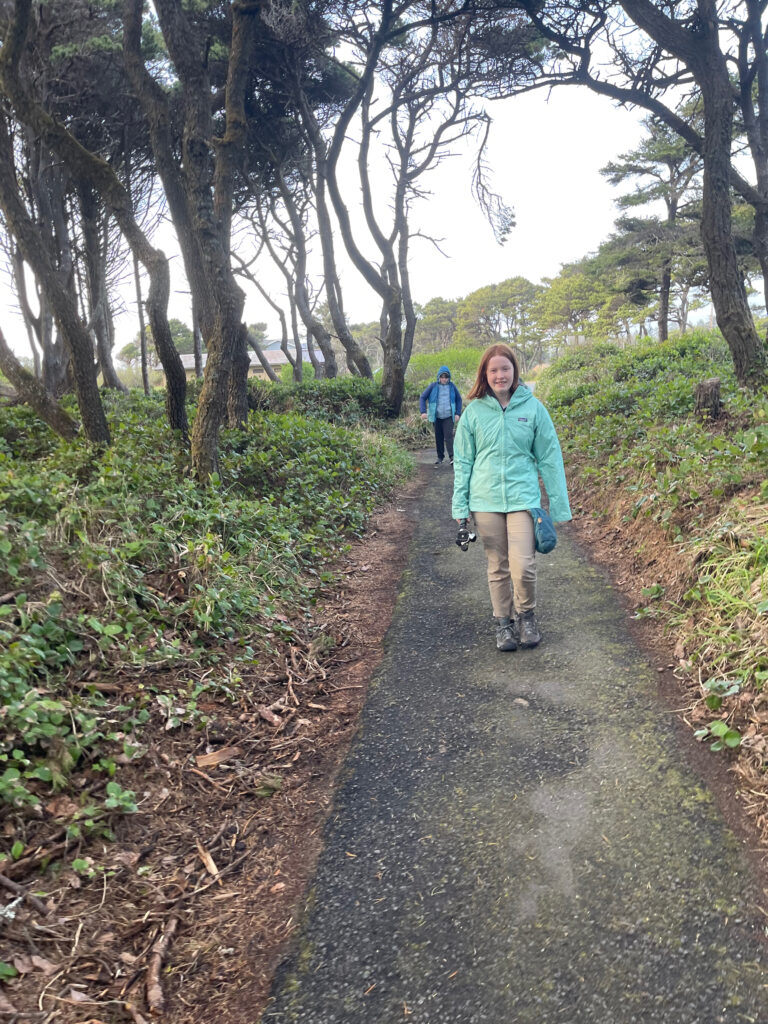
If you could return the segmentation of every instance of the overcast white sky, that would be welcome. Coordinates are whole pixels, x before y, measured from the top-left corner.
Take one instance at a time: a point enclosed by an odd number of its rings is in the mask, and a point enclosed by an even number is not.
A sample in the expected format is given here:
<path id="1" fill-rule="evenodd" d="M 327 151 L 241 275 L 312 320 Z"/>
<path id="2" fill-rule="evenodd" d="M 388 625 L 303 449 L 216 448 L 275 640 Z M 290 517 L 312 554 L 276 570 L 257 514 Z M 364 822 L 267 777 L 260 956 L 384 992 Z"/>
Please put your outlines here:
<path id="1" fill-rule="evenodd" d="M 608 100 L 583 89 L 564 87 L 549 94 L 540 92 L 496 103 L 488 108 L 494 120 L 487 160 L 492 170 L 494 187 L 515 210 L 517 224 L 503 248 L 495 242 L 491 229 L 471 194 L 471 161 L 457 156 L 443 164 L 428 181 L 432 195 L 414 208 L 414 223 L 426 234 L 442 239 L 443 256 L 425 241 L 414 240 L 411 258 L 413 298 L 421 304 L 438 295 L 449 300 L 461 297 L 480 287 L 521 274 L 533 282 L 556 275 L 561 265 L 595 250 L 611 231 L 617 214 L 614 199 L 617 193 L 599 174 L 599 167 L 635 146 L 642 136 L 641 113 L 615 108 Z M 347 313 L 352 323 L 378 319 L 379 300 L 351 266 L 342 265 L 342 285 Z M 188 289 L 175 258 L 170 314 L 190 324 Z M 13 309 L 13 297 L 5 297 L 3 304 L 9 307 L 3 319 L 7 338 L 21 355 L 29 355 L 25 335 Z M 117 349 L 137 334 L 138 326 L 132 289 L 125 294 L 127 310 L 116 322 Z M 270 336 L 277 335 L 277 317 L 256 293 L 247 299 L 246 317 L 249 322 L 267 321 Z M 280 302 L 279 283 L 273 277 L 269 287 Z M 169 238 L 157 239 L 170 252 Z M 353 183 L 347 200 L 353 206 Z"/>
<path id="2" fill-rule="evenodd" d="M 494 120 L 487 156 L 494 188 L 515 211 L 516 225 L 504 246 L 497 245 L 489 224 L 471 194 L 472 159 L 458 156 L 445 161 L 427 180 L 431 195 L 413 207 L 412 223 L 426 235 L 441 239 L 442 256 L 429 242 L 416 238 L 412 243 L 410 266 L 414 299 L 421 304 L 436 296 L 449 299 L 461 298 L 480 287 L 519 275 L 535 282 L 557 274 L 561 265 L 595 250 L 610 233 L 618 213 L 613 200 L 620 190 L 612 188 L 598 172 L 601 166 L 636 146 L 642 136 L 641 113 L 616 108 L 606 99 L 583 89 L 563 87 L 549 96 L 543 91 L 492 104 L 488 109 Z M 352 323 L 378 320 L 380 301 L 350 264 L 342 268 L 342 283 L 346 311 Z M 271 334 L 277 330 L 276 318 L 264 304 L 250 300 L 245 310 L 249 321 L 266 320 Z M 352 179 L 347 200 L 350 207 L 356 183 Z M 374 256 L 370 245 L 365 254 Z"/>
<path id="3" fill-rule="evenodd" d="M 470 172 L 466 168 L 459 179 L 456 168 L 440 168 L 445 184 L 436 185 L 430 207 L 419 214 L 428 229 L 445 236 L 444 249 L 450 258 L 429 257 L 424 246 L 414 254 L 412 273 L 415 296 L 421 302 L 437 295 L 448 298 L 462 297 L 481 286 L 519 275 L 537 283 L 544 277 L 556 276 L 561 265 L 595 250 L 611 232 L 618 213 L 613 201 L 620 191 L 611 187 L 599 173 L 601 166 L 637 145 L 643 133 L 640 113 L 615 108 L 610 102 L 583 89 L 564 87 L 548 96 L 543 91 L 500 102 L 488 108 L 494 120 L 488 155 L 496 189 L 516 212 L 516 225 L 503 248 L 495 243 L 491 230 L 470 194 Z"/>

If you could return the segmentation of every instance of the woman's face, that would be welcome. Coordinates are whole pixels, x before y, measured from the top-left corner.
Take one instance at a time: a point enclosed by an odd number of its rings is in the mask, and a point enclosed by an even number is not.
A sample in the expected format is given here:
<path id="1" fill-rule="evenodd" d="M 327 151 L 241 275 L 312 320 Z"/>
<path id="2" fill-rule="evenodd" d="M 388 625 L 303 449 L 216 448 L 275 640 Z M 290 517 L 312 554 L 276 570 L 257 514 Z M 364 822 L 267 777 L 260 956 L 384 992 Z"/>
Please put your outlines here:
<path id="1" fill-rule="evenodd" d="M 487 381 L 489 386 L 497 398 L 509 397 L 514 379 L 514 367 L 511 361 L 504 356 L 494 356 L 489 360 L 486 373 Z"/>

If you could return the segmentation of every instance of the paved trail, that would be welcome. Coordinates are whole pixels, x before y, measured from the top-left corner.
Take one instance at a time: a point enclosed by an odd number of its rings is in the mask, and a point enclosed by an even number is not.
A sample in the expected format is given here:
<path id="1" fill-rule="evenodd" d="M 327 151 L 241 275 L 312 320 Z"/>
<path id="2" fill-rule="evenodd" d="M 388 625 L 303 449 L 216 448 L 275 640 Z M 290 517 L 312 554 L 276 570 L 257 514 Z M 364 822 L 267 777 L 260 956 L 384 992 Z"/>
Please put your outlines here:
<path id="1" fill-rule="evenodd" d="M 765 925 L 742 849 L 686 758 L 687 741 L 656 697 L 656 674 L 629 637 L 617 596 L 563 532 L 555 553 L 540 557 L 539 609 L 544 639 L 538 650 L 501 654 L 494 650 L 481 544 L 463 554 L 452 544 L 455 527 L 449 519 L 451 472 L 432 470 L 412 512 L 419 520 L 386 650 L 364 713 L 362 730 L 347 762 L 297 948 L 279 972 L 264 1024 L 665 1024 L 768 1023 Z"/>

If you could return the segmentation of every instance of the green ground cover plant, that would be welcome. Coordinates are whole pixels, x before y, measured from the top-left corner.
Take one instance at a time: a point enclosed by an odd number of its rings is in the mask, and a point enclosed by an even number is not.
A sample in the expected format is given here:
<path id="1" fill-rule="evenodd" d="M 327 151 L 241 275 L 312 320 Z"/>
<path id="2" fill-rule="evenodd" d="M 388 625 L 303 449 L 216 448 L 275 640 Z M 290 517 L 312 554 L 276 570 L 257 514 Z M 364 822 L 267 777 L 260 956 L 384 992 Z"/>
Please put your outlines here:
<path id="1" fill-rule="evenodd" d="M 371 380 L 359 377 L 347 376 L 324 380 L 315 380 L 313 371 L 300 383 L 293 382 L 288 373 L 275 382 L 257 377 L 248 378 L 248 399 L 250 409 L 255 411 L 288 412 L 299 412 L 305 415 L 332 420 L 335 424 L 350 427 L 364 425 L 380 430 L 387 410 L 382 399 L 380 386 Z M 202 384 L 201 380 L 190 380 L 187 385 L 189 402 L 196 404 Z"/>
<path id="2" fill-rule="evenodd" d="M 373 403 L 363 381 L 340 387 L 292 389 L 291 413 L 262 408 L 252 411 L 246 429 L 222 434 L 220 476 L 203 489 L 188 474 L 186 449 L 166 426 L 161 394 L 107 397 L 114 444 L 102 452 L 82 442 L 61 443 L 24 408 L 0 408 L 0 803 L 33 813 L 53 792 L 67 788 L 73 772 L 109 779 L 105 794 L 95 801 L 83 793 L 70 830 L 103 828 L 110 814 L 131 812 L 135 795 L 119 785 L 119 767 L 141 753 L 141 729 L 153 715 L 169 729 L 206 723 L 200 704 L 206 690 L 236 694 L 240 670 L 254 665 L 291 636 L 330 577 L 329 563 L 364 527 L 369 513 L 412 471 L 412 458 L 385 436 L 363 429 L 361 409 L 373 422 Z M 153 673 L 171 667 L 182 683 L 170 694 L 152 685 Z M 119 682 L 126 673 L 146 680 L 128 701 L 121 698 Z M 337 424 L 345 420 L 357 424 L 353 431 Z"/>
<path id="3" fill-rule="evenodd" d="M 624 349 L 604 343 L 577 347 L 541 374 L 538 391 L 557 423 L 567 463 L 576 467 L 593 500 L 587 514 L 613 518 L 627 534 L 644 521 L 656 524 L 685 572 L 659 581 L 643 589 L 647 604 L 639 613 L 656 617 L 675 639 L 682 669 L 700 684 L 698 735 L 718 751 L 747 746 L 756 770 L 763 772 L 768 756 L 761 706 L 768 698 L 768 478 L 768 393 L 747 393 L 737 386 L 726 347 L 718 331 L 695 330 L 661 344 L 653 340 Z M 713 376 L 721 379 L 722 416 L 713 422 L 694 414 L 695 384 Z"/>

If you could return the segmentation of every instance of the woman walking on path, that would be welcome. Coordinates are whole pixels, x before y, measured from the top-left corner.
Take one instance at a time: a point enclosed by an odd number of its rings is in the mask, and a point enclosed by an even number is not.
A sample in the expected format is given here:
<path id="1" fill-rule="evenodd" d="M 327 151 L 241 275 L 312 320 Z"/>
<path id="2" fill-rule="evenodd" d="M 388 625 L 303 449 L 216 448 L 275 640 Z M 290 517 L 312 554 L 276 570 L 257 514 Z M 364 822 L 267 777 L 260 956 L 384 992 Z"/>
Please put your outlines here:
<path id="1" fill-rule="evenodd" d="M 562 455 L 555 428 L 545 407 L 519 379 L 519 366 L 510 347 L 498 343 L 488 348 L 481 358 L 474 385 L 468 395 L 468 403 L 457 430 L 455 442 L 455 475 L 452 514 L 459 522 L 472 514 L 477 532 L 483 543 L 488 563 L 488 579 L 493 613 L 496 619 L 496 647 L 504 652 L 537 645 L 541 639 L 536 618 L 536 567 L 533 517 L 528 510 L 541 506 L 540 475 L 548 493 L 551 519 L 563 522 L 571 519 Z"/>
<path id="2" fill-rule="evenodd" d="M 450 371 L 447 366 L 441 366 L 438 372 L 437 380 L 432 382 L 425 388 L 420 397 L 420 408 L 421 418 L 434 424 L 437 459 L 434 466 L 443 464 L 446 447 L 450 463 L 454 462 L 454 423 L 458 422 L 462 406 L 461 394 L 451 380 Z"/>

